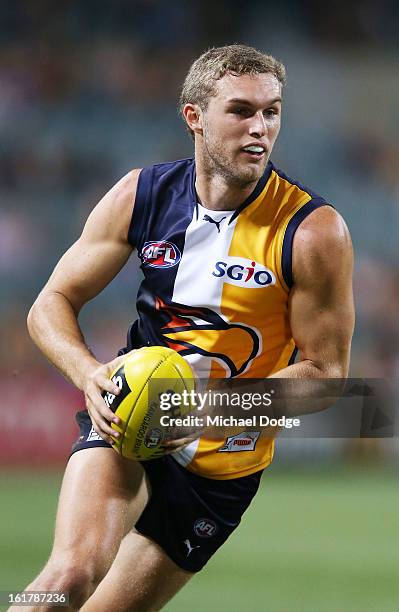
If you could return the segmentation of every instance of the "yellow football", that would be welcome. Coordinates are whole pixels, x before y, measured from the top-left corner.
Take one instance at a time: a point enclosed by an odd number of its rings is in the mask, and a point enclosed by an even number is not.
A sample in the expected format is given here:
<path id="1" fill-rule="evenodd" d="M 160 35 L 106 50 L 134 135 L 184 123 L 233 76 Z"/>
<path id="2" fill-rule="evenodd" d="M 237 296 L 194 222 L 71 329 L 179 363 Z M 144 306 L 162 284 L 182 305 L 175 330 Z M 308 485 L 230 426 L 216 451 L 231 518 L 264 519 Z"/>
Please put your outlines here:
<path id="1" fill-rule="evenodd" d="M 165 450 L 163 444 L 165 432 L 160 423 L 160 417 L 166 413 L 160 408 L 160 396 L 164 393 L 175 393 L 179 394 L 186 390 L 188 392 L 195 389 L 195 379 L 191 368 L 181 355 L 171 349 L 160 346 L 152 346 L 138 349 L 127 355 L 124 361 L 111 375 L 111 379 L 120 389 L 120 394 L 116 396 L 106 391 L 103 395 L 105 402 L 121 420 L 121 425 L 112 424 L 112 428 L 121 433 L 113 447 L 118 453 L 127 458 L 135 460 L 148 460 L 162 456 Z M 191 407 L 183 404 L 173 409 L 173 416 L 178 417 L 188 413 Z"/>

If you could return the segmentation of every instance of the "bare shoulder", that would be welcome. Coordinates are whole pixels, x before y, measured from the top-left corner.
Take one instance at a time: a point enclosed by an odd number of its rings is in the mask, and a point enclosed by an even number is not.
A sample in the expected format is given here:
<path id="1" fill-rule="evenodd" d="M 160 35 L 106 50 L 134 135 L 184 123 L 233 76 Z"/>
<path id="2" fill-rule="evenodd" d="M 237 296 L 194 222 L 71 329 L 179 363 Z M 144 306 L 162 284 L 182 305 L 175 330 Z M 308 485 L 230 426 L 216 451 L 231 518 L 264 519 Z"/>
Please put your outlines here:
<path id="1" fill-rule="evenodd" d="M 331 206 L 322 206 L 311 213 L 300 225 L 294 237 L 293 250 L 293 272 L 294 282 L 316 274 L 320 277 L 320 272 L 324 272 L 325 277 L 328 278 L 341 272 L 351 271 L 353 259 L 353 252 L 350 234 L 347 226 L 341 215 Z"/>
<path id="2" fill-rule="evenodd" d="M 83 232 L 83 236 L 88 235 L 95 230 L 96 235 L 101 234 L 106 237 L 111 235 L 123 242 L 127 241 L 128 232 L 132 216 L 136 194 L 138 181 L 141 169 L 133 169 L 121 178 L 104 196 L 94 208 L 88 218 Z"/>
<path id="3" fill-rule="evenodd" d="M 137 184 L 140 170 L 132 170 L 123 177 L 111 188 L 94 208 L 87 219 L 82 234 L 60 259 L 47 283 L 42 291 L 41 296 L 57 293 L 66 297 L 77 314 L 82 305 L 99 293 L 115 276 L 125 264 L 131 253 L 133 247 L 129 244 L 128 235 L 136 193 Z"/>

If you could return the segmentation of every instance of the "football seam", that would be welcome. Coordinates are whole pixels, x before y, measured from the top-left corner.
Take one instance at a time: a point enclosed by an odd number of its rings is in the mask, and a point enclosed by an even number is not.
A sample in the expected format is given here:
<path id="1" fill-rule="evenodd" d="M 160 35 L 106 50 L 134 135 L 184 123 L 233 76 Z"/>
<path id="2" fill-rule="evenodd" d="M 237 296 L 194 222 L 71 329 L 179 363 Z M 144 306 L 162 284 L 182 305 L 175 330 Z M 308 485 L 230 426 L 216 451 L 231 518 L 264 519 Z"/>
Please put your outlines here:
<path id="1" fill-rule="evenodd" d="M 122 444 L 123 447 L 123 443 L 128 425 L 128 424 L 133 413 L 136 405 L 138 403 L 141 396 L 143 392 L 145 387 L 149 380 L 160 366 L 168 360 L 170 359 L 173 354 L 172 352 L 170 355 L 168 355 L 161 360 L 154 368 L 148 376 L 144 382 L 135 402 L 135 406 L 133 406 L 126 420 L 126 425 L 123 431 L 123 435 Z M 168 348 L 166 347 L 161 347 L 164 348 Z M 148 411 L 148 406 L 147 409 Z"/>
<path id="2" fill-rule="evenodd" d="M 176 373 L 177 373 L 179 377 L 184 383 L 185 390 L 187 390 L 187 386 L 185 382 L 186 380 L 186 378 L 182 376 L 180 372 L 176 369 L 175 365 L 173 364 L 174 369 Z M 192 369 L 189 363 L 187 362 L 186 361 L 187 365 L 190 367 L 191 371 Z M 194 376 L 194 372 L 192 370 L 193 376 L 193 380 L 195 380 Z M 170 357 L 169 355 L 168 360 Z M 183 360 L 183 357 L 182 358 Z"/>

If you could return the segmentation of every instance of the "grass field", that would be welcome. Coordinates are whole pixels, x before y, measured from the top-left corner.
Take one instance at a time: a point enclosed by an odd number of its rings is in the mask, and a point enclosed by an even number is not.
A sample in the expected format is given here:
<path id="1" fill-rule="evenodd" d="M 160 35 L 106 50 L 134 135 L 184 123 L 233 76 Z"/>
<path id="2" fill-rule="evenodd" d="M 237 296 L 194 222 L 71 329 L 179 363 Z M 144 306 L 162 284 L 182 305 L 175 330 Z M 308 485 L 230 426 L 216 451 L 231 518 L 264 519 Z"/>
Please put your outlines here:
<path id="1" fill-rule="evenodd" d="M 195 577 L 188 585 L 166 608 L 167 612 L 261 611 L 313 612 L 335 611 L 382 612 L 399 610 L 399 498 L 398 475 L 391 472 L 331 468 L 321 472 L 271 470 L 264 476 L 262 488 L 239 529 L 202 573 Z M 60 476 L 52 474 L 24 474 L 3 471 L 0 475 L 0 591 L 22 588 L 42 566 L 49 552 Z"/>

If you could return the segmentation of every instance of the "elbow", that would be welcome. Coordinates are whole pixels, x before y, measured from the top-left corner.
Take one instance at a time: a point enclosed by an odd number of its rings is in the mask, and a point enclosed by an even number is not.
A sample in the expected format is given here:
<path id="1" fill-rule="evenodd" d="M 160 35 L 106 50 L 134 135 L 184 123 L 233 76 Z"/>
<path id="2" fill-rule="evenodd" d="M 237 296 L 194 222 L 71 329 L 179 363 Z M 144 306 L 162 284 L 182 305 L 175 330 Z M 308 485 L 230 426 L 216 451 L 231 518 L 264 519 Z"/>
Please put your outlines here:
<path id="1" fill-rule="evenodd" d="M 333 375 L 329 377 L 329 383 L 335 393 L 337 397 L 341 397 L 344 392 L 348 375 L 348 367 L 344 365 L 340 365 L 335 367 Z"/>
<path id="2" fill-rule="evenodd" d="M 349 369 L 349 363 L 345 364 L 340 363 L 338 364 L 333 364 L 328 370 L 327 378 L 343 379 L 344 381 L 348 377 Z"/>
<path id="3" fill-rule="evenodd" d="M 36 325 L 37 317 L 37 312 L 38 308 L 37 304 L 37 300 L 36 300 L 31 307 L 28 313 L 26 322 L 28 331 L 31 338 L 34 339 Z"/>
<path id="4" fill-rule="evenodd" d="M 341 362 L 334 363 L 330 364 L 325 373 L 326 382 L 330 395 L 337 398 L 341 397 L 344 391 L 349 371 L 349 358 L 348 360 Z"/>
<path id="5" fill-rule="evenodd" d="M 329 375 L 330 378 L 338 378 L 344 381 L 348 378 L 349 373 L 350 361 L 350 346 L 344 351 L 342 351 L 341 355 L 338 356 L 331 365 L 331 372 Z"/>
<path id="6" fill-rule="evenodd" d="M 323 379 L 325 385 L 329 390 L 330 396 L 340 397 L 345 389 L 347 379 L 349 371 L 349 359 L 333 361 L 322 363 L 313 363 L 314 367 L 317 368 L 317 374 L 316 378 Z"/>
<path id="7" fill-rule="evenodd" d="M 316 373 L 315 378 L 334 379 L 346 379 L 348 375 L 349 367 L 349 363 L 341 362 L 324 362 L 312 360 L 309 360 Z"/>
<path id="8" fill-rule="evenodd" d="M 34 342 L 36 342 L 35 337 L 36 337 L 41 324 L 41 320 L 43 316 L 44 311 L 46 307 L 47 300 L 47 296 L 46 292 L 40 292 L 35 301 L 32 305 L 28 313 L 27 318 L 27 328 L 30 336 Z"/>
<path id="9" fill-rule="evenodd" d="M 350 358 L 350 346 L 342 347 L 338 350 L 333 351 L 332 354 L 324 356 L 317 365 L 318 365 L 322 373 L 321 376 L 327 379 L 339 379 L 346 380 L 349 374 Z"/>

